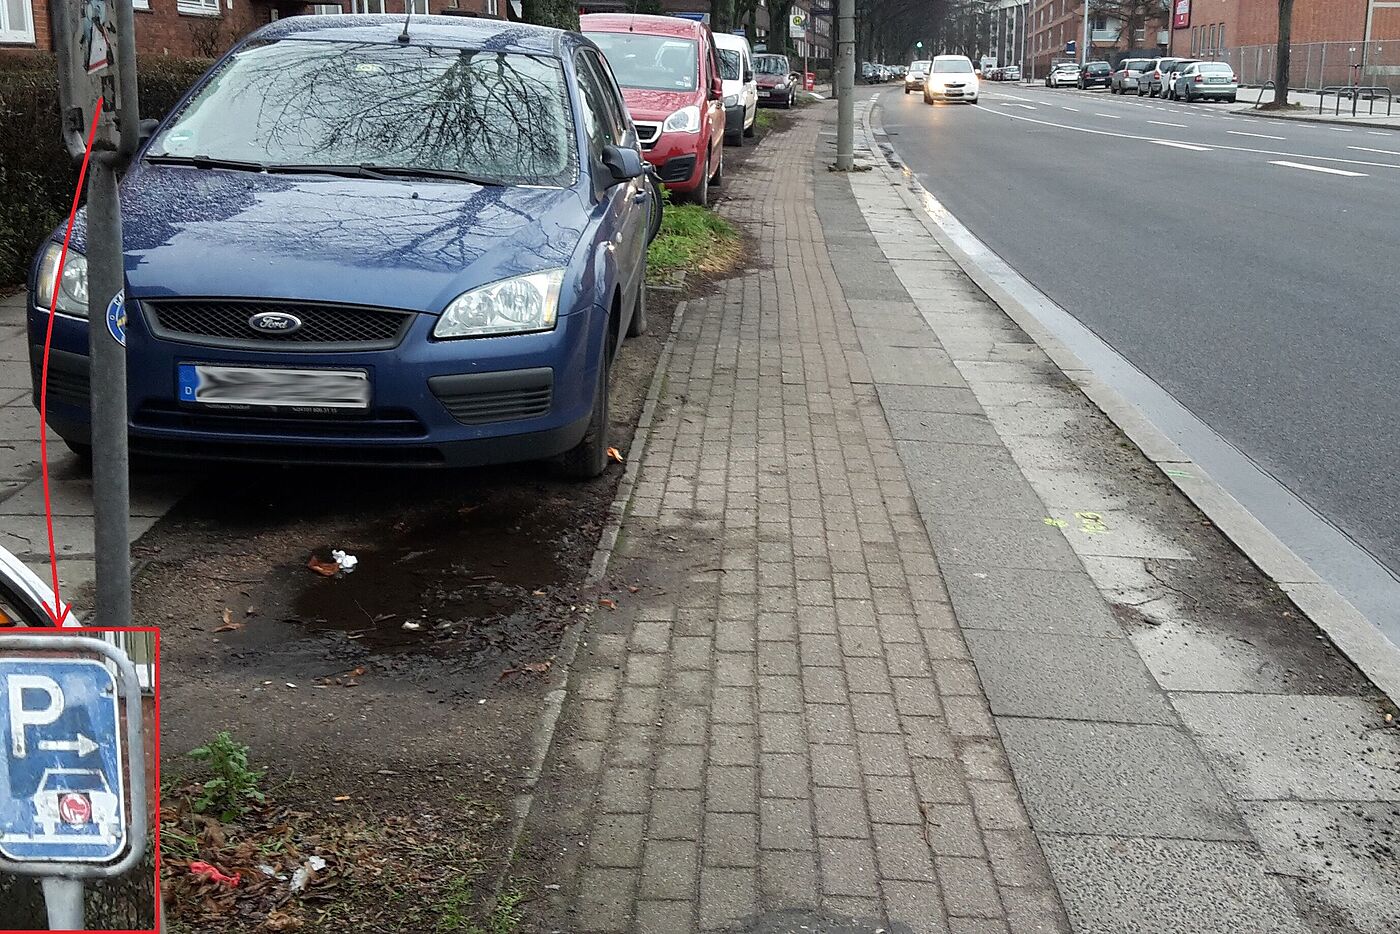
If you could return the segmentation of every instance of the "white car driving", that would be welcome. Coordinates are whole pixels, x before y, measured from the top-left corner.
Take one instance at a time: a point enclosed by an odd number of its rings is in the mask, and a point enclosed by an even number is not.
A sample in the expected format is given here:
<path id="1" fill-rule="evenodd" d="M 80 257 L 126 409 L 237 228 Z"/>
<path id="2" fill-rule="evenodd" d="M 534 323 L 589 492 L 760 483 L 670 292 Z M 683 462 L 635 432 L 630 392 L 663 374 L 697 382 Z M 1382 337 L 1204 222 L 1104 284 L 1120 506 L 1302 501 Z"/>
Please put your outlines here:
<path id="1" fill-rule="evenodd" d="M 975 104 L 979 96 L 980 86 L 978 77 L 970 59 L 965 56 L 948 55 L 934 57 L 924 83 L 924 99 L 926 103 L 933 104 L 939 101 L 964 101 Z"/>

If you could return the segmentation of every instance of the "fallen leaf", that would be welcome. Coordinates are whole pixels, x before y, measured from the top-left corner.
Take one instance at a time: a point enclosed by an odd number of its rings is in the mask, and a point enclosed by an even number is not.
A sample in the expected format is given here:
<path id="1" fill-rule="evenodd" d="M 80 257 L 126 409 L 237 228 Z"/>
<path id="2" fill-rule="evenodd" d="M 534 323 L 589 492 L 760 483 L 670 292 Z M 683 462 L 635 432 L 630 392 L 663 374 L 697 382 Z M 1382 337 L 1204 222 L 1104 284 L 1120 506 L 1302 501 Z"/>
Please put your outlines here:
<path id="1" fill-rule="evenodd" d="M 602 606 L 611 610 L 615 610 L 617 607 L 616 601 L 609 598 L 600 598 L 598 602 Z"/>
<path id="2" fill-rule="evenodd" d="M 350 795 L 341 795 L 333 798 L 333 801 L 338 802 L 342 802 L 351 800 L 352 796 Z"/>
<path id="3" fill-rule="evenodd" d="M 607 450 L 607 457 L 611 460 L 619 464 L 624 463 L 624 457 L 616 447 L 609 447 Z"/>
<path id="4" fill-rule="evenodd" d="M 340 565 L 333 561 L 325 561 L 312 554 L 307 563 L 307 567 L 311 570 L 325 577 L 333 577 L 340 571 Z"/>
<path id="5" fill-rule="evenodd" d="M 627 589 L 630 593 L 634 594 L 639 593 L 640 587 L 635 585 L 629 585 Z"/>
<path id="6" fill-rule="evenodd" d="M 232 612 L 230 608 L 225 607 L 222 614 L 223 625 L 219 626 L 213 631 L 216 633 L 234 631 L 241 629 L 245 625 L 241 622 L 234 622 L 232 619 Z"/>

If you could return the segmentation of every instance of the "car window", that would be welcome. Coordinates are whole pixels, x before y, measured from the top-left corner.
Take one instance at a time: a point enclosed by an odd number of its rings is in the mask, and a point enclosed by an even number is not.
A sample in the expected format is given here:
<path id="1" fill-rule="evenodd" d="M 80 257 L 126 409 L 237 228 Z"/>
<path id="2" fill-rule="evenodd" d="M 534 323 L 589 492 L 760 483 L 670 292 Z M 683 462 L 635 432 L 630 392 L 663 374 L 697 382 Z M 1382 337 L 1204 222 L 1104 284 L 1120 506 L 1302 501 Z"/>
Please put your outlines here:
<path id="1" fill-rule="evenodd" d="M 1210 63 L 1203 63 L 1198 66 L 1196 70 L 1203 73 L 1218 74 L 1233 74 L 1231 66 L 1226 63 L 1216 62 Z"/>
<path id="2" fill-rule="evenodd" d="M 1090 63 L 1088 67 L 1089 73 L 1094 74 L 1102 74 L 1110 72 L 1110 66 L 1106 63 Z"/>
<path id="3" fill-rule="evenodd" d="M 963 59 L 934 59 L 931 70 L 935 73 L 964 74 L 973 72 L 973 68 L 969 60 Z"/>
<path id="4" fill-rule="evenodd" d="M 310 41 L 293 38 L 242 48 L 214 71 L 165 131 L 152 142 L 149 155 L 196 156 L 279 165 L 378 165 L 455 171 L 506 183 L 570 184 L 575 174 L 572 120 L 562 64 L 558 59 L 503 52 L 364 42 Z"/>
<path id="5" fill-rule="evenodd" d="M 779 75 L 786 75 L 791 71 L 785 56 L 766 54 L 755 56 L 754 62 L 755 71 L 760 74 Z"/>
<path id="6" fill-rule="evenodd" d="M 720 68 L 720 74 L 724 80 L 742 80 L 742 74 L 741 55 L 739 51 L 730 49 L 718 49 Z"/>
<path id="7" fill-rule="evenodd" d="M 603 117 L 609 129 L 609 135 L 613 141 L 621 141 L 630 125 L 630 120 L 620 91 L 604 59 L 591 50 L 586 50 L 581 53 L 581 57 L 591 69 L 600 89 Z"/>
<path id="8" fill-rule="evenodd" d="M 586 36 L 602 50 L 619 84 L 631 88 L 678 91 L 692 91 L 698 88 L 698 48 L 695 40 L 678 37 L 653 36 L 637 33 L 586 32 Z"/>
<path id="9" fill-rule="evenodd" d="M 588 143 L 590 154 L 595 161 L 601 159 L 604 146 L 618 142 L 609 123 L 606 99 L 603 86 L 594 68 L 584 55 L 580 55 L 577 60 L 577 71 L 580 105 L 580 120 Z"/>

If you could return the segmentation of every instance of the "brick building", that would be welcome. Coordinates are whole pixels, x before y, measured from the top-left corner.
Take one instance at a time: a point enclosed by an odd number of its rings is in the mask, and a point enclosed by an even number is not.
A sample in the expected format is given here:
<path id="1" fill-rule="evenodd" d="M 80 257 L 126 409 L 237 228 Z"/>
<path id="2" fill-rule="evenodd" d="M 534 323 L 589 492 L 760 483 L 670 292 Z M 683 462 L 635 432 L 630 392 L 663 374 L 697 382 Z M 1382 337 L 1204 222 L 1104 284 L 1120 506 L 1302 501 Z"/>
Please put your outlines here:
<path id="1" fill-rule="evenodd" d="M 405 13 L 409 3 L 415 12 L 504 17 L 506 0 L 335 0 L 323 3 L 305 3 L 286 0 L 133 0 L 138 56 L 163 55 L 186 57 L 212 57 L 224 51 L 238 38 L 274 19 L 297 14 L 366 12 L 377 13 Z M 47 0 L 0 0 L 0 56 L 15 50 L 49 50 L 52 46 Z"/>
<path id="2" fill-rule="evenodd" d="M 1090 40 L 1090 59 L 1115 61 L 1130 53 L 1163 54 L 1170 39 L 1164 17 L 1155 3 L 1109 2 L 1100 3 L 1090 0 L 1089 32 Z M 1053 62 L 1082 59 L 1084 27 L 1084 0 L 1033 0 L 1027 25 L 1029 58 L 1035 77 L 1043 76 Z M 1135 10 L 1135 15 L 1121 16 L 1124 10 Z M 1075 43 L 1075 52 L 1067 52 L 1069 42 Z"/>

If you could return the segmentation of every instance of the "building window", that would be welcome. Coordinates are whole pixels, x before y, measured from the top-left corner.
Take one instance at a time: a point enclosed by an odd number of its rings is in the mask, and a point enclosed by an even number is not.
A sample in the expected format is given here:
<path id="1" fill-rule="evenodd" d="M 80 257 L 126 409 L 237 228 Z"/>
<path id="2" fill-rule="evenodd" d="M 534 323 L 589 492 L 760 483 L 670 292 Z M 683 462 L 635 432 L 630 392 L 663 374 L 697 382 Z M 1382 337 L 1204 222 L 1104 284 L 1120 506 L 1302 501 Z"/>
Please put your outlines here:
<path id="1" fill-rule="evenodd" d="M 385 6 L 385 0 L 352 0 L 352 11 L 356 13 L 365 13 L 382 14 L 387 12 Z"/>
<path id="2" fill-rule="evenodd" d="M 426 15 L 430 13 L 429 4 L 429 0 L 405 0 L 406 11 L 411 10 L 412 13 Z"/>
<path id="3" fill-rule="evenodd" d="M 1219 24 L 1218 46 L 1222 51 L 1226 46 L 1225 38 L 1226 38 L 1226 24 Z"/>
<path id="4" fill-rule="evenodd" d="M 338 15 L 344 12 L 340 4 L 322 3 L 320 4 L 311 4 L 311 11 L 313 15 Z"/>
<path id="5" fill-rule="evenodd" d="M 1135 43 L 1141 43 L 1145 41 L 1146 35 L 1146 27 L 1139 27 L 1134 30 L 1133 39 Z"/>
<path id="6" fill-rule="evenodd" d="M 1210 27 L 1209 40 L 1209 51 L 1214 51 L 1218 49 L 1217 43 L 1217 26 L 1213 25 Z"/>
<path id="7" fill-rule="evenodd" d="M 149 0 L 133 0 L 132 6 L 134 10 L 141 10 L 150 11 L 150 5 Z"/>
<path id="8" fill-rule="evenodd" d="M 486 0 L 485 13 L 490 16 L 498 16 L 499 12 L 498 0 Z"/>
<path id="9" fill-rule="evenodd" d="M 177 0 L 177 13 L 191 15 L 214 16 L 220 15 L 219 0 Z"/>
<path id="10" fill-rule="evenodd" d="M 30 0 L 0 0 L 0 43 L 19 43 L 32 44 L 35 40 Z"/>

